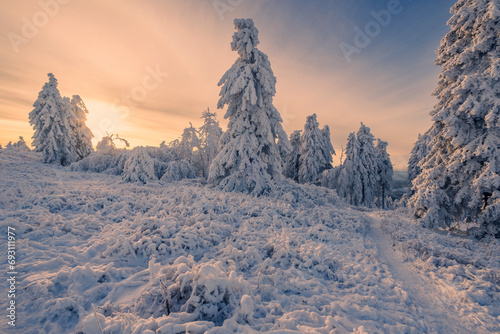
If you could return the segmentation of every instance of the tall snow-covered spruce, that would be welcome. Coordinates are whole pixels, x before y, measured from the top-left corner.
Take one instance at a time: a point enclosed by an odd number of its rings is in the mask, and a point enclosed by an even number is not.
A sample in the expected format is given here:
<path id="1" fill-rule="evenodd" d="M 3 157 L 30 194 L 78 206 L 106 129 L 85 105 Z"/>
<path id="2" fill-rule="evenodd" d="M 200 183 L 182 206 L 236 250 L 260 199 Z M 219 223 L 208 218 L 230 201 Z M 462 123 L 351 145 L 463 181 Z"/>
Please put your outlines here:
<path id="1" fill-rule="evenodd" d="M 227 111 L 224 117 L 229 119 L 228 128 L 221 138 L 221 150 L 212 163 L 210 168 L 208 181 L 228 191 L 236 191 L 258 195 L 271 191 L 274 183 L 282 178 L 282 168 L 281 151 L 291 151 L 287 136 L 281 125 L 282 119 L 278 111 L 273 105 L 273 97 L 276 92 L 275 88 L 276 80 L 267 56 L 256 47 L 259 43 L 257 30 L 252 19 L 235 19 L 234 23 L 236 30 L 231 44 L 232 50 L 237 52 L 239 57 L 230 69 L 224 74 L 219 83 L 222 87 L 218 104 L 220 109 L 228 105 Z"/>
<path id="2" fill-rule="evenodd" d="M 317 182 L 320 175 L 324 170 L 332 168 L 332 154 L 335 154 L 330 138 L 330 131 L 328 126 L 326 125 L 323 130 L 319 130 L 319 125 L 316 114 L 307 117 L 303 133 L 301 137 L 300 155 L 299 160 L 298 181 L 301 183 L 313 183 Z"/>
<path id="3" fill-rule="evenodd" d="M 37 152 L 43 152 L 43 161 L 47 163 L 58 163 L 62 165 L 68 165 L 83 158 L 89 154 L 92 150 L 91 142 L 92 134 L 85 124 L 87 111 L 80 97 L 74 96 L 72 100 L 68 98 L 62 98 L 57 87 L 57 81 L 53 74 L 49 72 L 49 82 L 44 85 L 38 96 L 38 98 L 34 103 L 34 108 L 29 114 L 29 120 L 35 131 L 32 144 Z"/>
<path id="4" fill-rule="evenodd" d="M 208 176 L 209 168 L 212 162 L 216 156 L 219 150 L 219 142 L 223 132 L 216 118 L 216 113 L 211 113 L 208 107 L 204 112 L 203 110 L 202 117 L 204 121 L 203 125 L 199 128 L 199 136 L 201 144 L 203 175 L 206 179 Z"/>
<path id="5" fill-rule="evenodd" d="M 386 209 L 386 199 L 390 194 L 393 175 L 394 173 L 392 163 L 390 159 L 390 155 L 388 154 L 387 149 L 388 143 L 377 138 L 377 143 L 375 147 L 377 154 L 377 167 L 378 171 L 377 174 L 378 188 L 377 190 L 378 204 L 382 209 Z"/>
<path id="6" fill-rule="evenodd" d="M 408 164 L 408 180 L 410 185 L 413 181 L 421 172 L 420 162 L 424 160 L 428 153 L 428 145 L 430 141 L 430 137 L 426 134 L 423 135 L 419 134 L 417 139 L 411 152 Z M 413 194 L 413 190 L 411 190 L 411 194 Z"/>
<path id="7" fill-rule="evenodd" d="M 437 65 L 443 67 L 435 94 L 439 100 L 431 114 L 434 124 L 428 132 L 431 138 L 427 155 L 419 165 L 423 169 L 413 182 L 413 188 L 415 192 L 410 201 L 416 216 L 426 226 L 449 227 L 455 223 L 480 224 L 482 232 L 500 235 L 500 33 L 500 3 L 496 0 L 459 0 L 451 9 L 453 16 L 447 23 L 452 29 L 443 39 L 438 51 Z"/>

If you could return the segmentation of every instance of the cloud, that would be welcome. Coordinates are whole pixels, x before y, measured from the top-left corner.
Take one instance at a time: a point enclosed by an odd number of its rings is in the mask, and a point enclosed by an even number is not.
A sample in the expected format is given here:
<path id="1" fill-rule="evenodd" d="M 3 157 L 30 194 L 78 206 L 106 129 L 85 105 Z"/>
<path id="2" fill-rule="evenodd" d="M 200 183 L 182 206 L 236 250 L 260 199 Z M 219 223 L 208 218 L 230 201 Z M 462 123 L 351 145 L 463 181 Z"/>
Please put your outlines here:
<path id="1" fill-rule="evenodd" d="M 233 30 L 232 19 L 236 17 L 253 17 L 260 32 L 261 50 L 268 55 L 278 80 L 275 106 L 287 114 L 286 129 L 288 133 L 302 128 L 307 115 L 317 112 L 320 123 L 331 125 L 334 148 L 339 152 L 349 133 L 358 129 L 360 120 L 371 127 L 374 135 L 389 142 L 389 153 L 402 169 L 417 134 L 426 130 L 430 123 L 428 113 L 435 102 L 430 95 L 435 85 L 438 71 L 433 64 L 433 51 L 441 36 L 431 35 L 419 37 L 418 48 L 400 44 L 401 39 L 415 31 L 401 20 L 388 27 L 368 49 L 354 62 L 347 64 L 339 48 L 339 42 L 352 37 L 352 28 L 367 18 L 370 10 L 369 0 L 354 4 L 335 1 L 243 1 L 224 13 L 222 19 L 211 1 L 190 0 L 152 1 L 72 1 L 61 7 L 57 14 L 15 54 L 7 38 L 0 39 L 0 60 L 4 66 L 0 73 L 0 144 L 21 136 L 31 137 L 30 126 L 22 125 L 50 71 L 58 78 L 61 94 L 67 96 L 78 94 L 86 101 L 95 101 L 113 106 L 130 97 L 133 89 L 142 83 L 148 67 L 158 67 L 169 74 L 157 88 L 147 91 L 147 97 L 130 107 L 126 118 L 120 121 L 120 135 L 130 140 L 133 145 L 156 145 L 164 140 L 170 141 L 181 135 L 183 129 L 190 121 L 199 125 L 202 110 L 209 106 L 215 112 L 219 91 L 217 84 L 221 76 L 233 63 L 238 55 L 229 49 Z M 0 34 L 5 36 L 10 32 L 20 33 L 24 18 L 30 19 L 41 9 L 37 1 L 0 3 Z M 92 119 L 106 119 L 107 108 L 90 108 L 94 103 L 88 103 Z M 219 119 L 225 112 L 218 110 Z M 428 20 L 438 20 L 430 14 Z"/>

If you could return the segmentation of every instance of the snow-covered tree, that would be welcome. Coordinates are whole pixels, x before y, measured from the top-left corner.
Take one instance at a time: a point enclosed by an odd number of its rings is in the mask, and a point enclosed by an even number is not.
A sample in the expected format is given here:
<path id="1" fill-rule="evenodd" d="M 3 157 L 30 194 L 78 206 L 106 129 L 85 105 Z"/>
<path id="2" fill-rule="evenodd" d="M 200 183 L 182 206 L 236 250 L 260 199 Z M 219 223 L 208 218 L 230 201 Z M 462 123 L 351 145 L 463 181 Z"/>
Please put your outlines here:
<path id="1" fill-rule="evenodd" d="M 316 114 L 312 115 L 307 117 L 301 139 L 298 178 L 299 183 L 313 183 L 318 181 L 319 176 L 323 170 L 331 168 L 332 156 L 334 152 L 330 139 L 330 132 L 327 125 L 323 130 L 319 130 L 319 125 Z"/>
<path id="2" fill-rule="evenodd" d="M 428 145 L 430 141 L 429 135 L 425 134 L 423 135 L 419 134 L 417 139 L 410 154 L 408 165 L 408 179 L 410 186 L 414 179 L 419 175 L 421 171 L 420 162 L 424 160 L 428 153 Z"/>
<path id="3" fill-rule="evenodd" d="M 359 143 L 356 137 L 355 133 L 350 133 L 348 137 L 345 152 L 345 158 L 340 170 L 338 177 L 338 186 L 337 191 L 339 195 L 347 199 L 350 204 L 357 205 L 361 204 L 362 200 L 362 194 L 363 188 L 362 184 L 361 169 L 359 165 L 360 160 L 359 159 L 360 150 Z"/>
<path id="4" fill-rule="evenodd" d="M 360 169 L 360 174 L 362 182 L 362 191 L 360 204 L 367 206 L 371 206 L 374 200 L 374 196 L 376 192 L 377 184 L 377 175 L 378 169 L 377 156 L 378 156 L 373 143 L 374 142 L 374 138 L 370 131 L 370 128 L 366 127 L 362 122 L 361 126 L 356 135 L 359 145 L 359 153 L 358 157 L 359 161 L 357 165 Z"/>
<path id="5" fill-rule="evenodd" d="M 348 138 L 348 141 L 346 146 L 344 162 L 338 174 L 338 187 L 337 192 L 348 200 L 352 205 L 372 206 L 377 192 L 378 178 L 378 154 L 373 144 L 374 138 L 368 127 L 361 123 L 361 126 L 357 134 L 351 133 Z"/>
<path id="6" fill-rule="evenodd" d="M 203 168 L 202 163 L 202 158 L 201 143 L 197 129 L 193 127 L 191 122 L 189 127 L 184 129 L 181 139 L 178 145 L 177 150 L 181 158 L 189 161 L 198 171 L 202 173 Z"/>
<path id="7" fill-rule="evenodd" d="M 500 235 L 500 58 L 500 3 L 496 0 L 459 0 L 452 8 L 452 18 L 447 22 L 451 29 L 443 39 L 438 51 L 437 65 L 441 66 L 442 70 L 437 88 L 434 94 L 439 100 L 431 114 L 434 123 L 428 134 L 431 138 L 428 153 L 419 166 L 422 170 L 412 183 L 415 192 L 410 201 L 417 218 L 421 218 L 423 225 L 448 227 L 455 222 L 480 223 L 484 232 Z"/>
<path id="8" fill-rule="evenodd" d="M 153 180 L 158 180 L 158 179 L 155 173 L 155 162 L 148 152 L 148 148 L 144 147 L 136 147 L 129 153 L 125 163 L 122 178 L 128 182 L 140 182 L 145 184 Z"/>
<path id="9" fill-rule="evenodd" d="M 392 178 L 394 173 L 392 163 L 389 155 L 387 152 L 387 147 L 388 143 L 377 138 L 377 144 L 375 148 L 377 152 L 377 179 L 378 183 L 377 196 L 379 199 L 379 205 L 382 209 L 386 209 L 386 197 L 390 195 L 391 190 Z"/>
<path id="10" fill-rule="evenodd" d="M 208 107 L 207 110 L 203 111 L 202 116 L 204 121 L 203 125 L 199 128 L 199 135 L 201 146 L 202 163 L 203 171 L 203 177 L 208 177 L 209 168 L 213 160 L 216 156 L 218 152 L 219 146 L 219 142 L 223 132 L 216 118 L 216 113 L 211 113 Z"/>
<path id="11" fill-rule="evenodd" d="M 108 152 L 117 149 L 115 142 L 115 141 L 119 141 L 123 143 L 127 149 L 130 145 L 129 142 L 125 139 L 118 136 L 118 134 L 107 134 L 106 136 L 102 137 L 100 141 L 97 143 L 96 147 L 96 151 L 101 152 Z"/>
<path id="12" fill-rule="evenodd" d="M 91 136 L 90 130 L 85 125 L 85 119 L 86 109 L 80 98 L 75 98 L 71 101 L 67 98 L 62 98 L 57 87 L 57 81 L 53 74 L 49 72 L 49 82 L 45 84 L 39 94 L 37 99 L 34 104 L 34 109 L 30 112 L 29 117 L 30 123 L 35 130 L 32 144 L 37 152 L 43 152 L 43 161 L 47 163 L 55 162 L 63 165 L 67 165 L 80 159 L 89 154 L 89 140 Z"/>
<path id="13" fill-rule="evenodd" d="M 301 130 L 295 130 L 290 136 L 291 151 L 286 157 L 284 165 L 283 175 L 286 177 L 298 182 L 298 176 L 300 155 L 301 139 Z"/>
<path id="14" fill-rule="evenodd" d="M 191 161 L 193 159 L 193 155 L 199 154 L 201 143 L 198 134 L 198 130 L 192 126 L 190 122 L 190 126 L 184 129 L 179 145 L 180 152 L 183 158 Z"/>
<path id="15" fill-rule="evenodd" d="M 321 131 L 322 135 L 322 150 L 325 161 L 326 161 L 324 170 L 325 169 L 332 169 L 333 156 L 331 155 L 336 155 L 336 154 L 331 141 L 331 133 L 330 129 L 328 125 L 325 125 Z"/>
<path id="16" fill-rule="evenodd" d="M 168 182 L 178 181 L 187 178 L 189 179 L 196 178 L 197 172 L 194 166 L 187 160 L 183 159 L 178 161 L 172 161 L 167 164 L 163 176 L 161 177 L 161 181 Z"/>
<path id="17" fill-rule="evenodd" d="M 91 142 L 93 135 L 89 128 L 84 124 L 86 123 L 88 111 L 82 99 L 77 95 L 73 95 L 72 99 L 68 103 L 68 105 L 72 114 L 70 126 L 74 133 L 74 150 L 78 156 L 78 160 L 82 159 L 90 154 L 93 150 Z"/>
<path id="18" fill-rule="evenodd" d="M 227 111 L 224 117 L 229 119 L 228 129 L 221 138 L 221 150 L 211 165 L 209 173 L 209 182 L 216 184 L 228 191 L 238 191 L 258 195 L 270 191 L 273 187 L 273 182 L 282 178 L 282 163 L 280 151 L 285 150 L 290 150 L 288 139 L 281 125 L 282 119 L 278 111 L 273 105 L 273 97 L 276 92 L 275 88 L 276 80 L 267 56 L 256 47 L 259 43 L 257 30 L 252 19 L 236 19 L 234 22 L 236 29 L 231 46 L 233 51 L 237 52 L 239 57 L 230 69 L 224 74 L 219 83 L 222 87 L 218 104 L 218 109 L 228 105 Z"/>

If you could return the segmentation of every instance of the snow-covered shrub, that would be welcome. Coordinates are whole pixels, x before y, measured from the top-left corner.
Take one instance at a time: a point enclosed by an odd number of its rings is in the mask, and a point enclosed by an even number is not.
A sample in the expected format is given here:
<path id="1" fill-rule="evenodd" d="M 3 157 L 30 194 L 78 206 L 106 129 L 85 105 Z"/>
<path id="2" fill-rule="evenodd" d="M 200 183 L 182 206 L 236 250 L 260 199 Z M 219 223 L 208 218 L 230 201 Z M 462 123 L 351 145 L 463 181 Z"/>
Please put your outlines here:
<path id="1" fill-rule="evenodd" d="M 135 147 L 127 156 L 124 166 L 122 178 L 128 182 L 138 182 L 147 183 L 153 180 L 159 180 L 155 172 L 155 162 L 148 152 L 148 148 L 144 147 Z"/>
<path id="2" fill-rule="evenodd" d="M 27 145 L 22 136 L 20 136 L 18 141 L 12 144 L 12 142 L 8 141 L 10 142 L 6 145 L 6 149 L 8 149 L 24 151 L 28 152 L 32 150 L 27 146 Z"/>
<path id="3" fill-rule="evenodd" d="M 173 263 L 160 269 L 148 294 L 139 301 L 135 307 L 140 313 L 154 309 L 157 316 L 163 315 L 172 315 L 176 313 L 183 312 L 190 314 L 190 321 L 207 321 L 219 326 L 227 319 L 231 317 L 235 309 L 239 306 L 239 302 L 244 292 L 244 287 L 240 278 L 236 276 L 235 272 L 228 272 L 220 262 L 212 261 L 208 263 L 197 264 L 191 256 L 186 257 L 180 256 Z"/>
<path id="4" fill-rule="evenodd" d="M 124 164 L 127 156 L 127 150 L 112 148 L 108 148 L 104 150 L 98 150 L 92 153 L 85 158 L 75 163 L 70 166 L 72 171 L 85 171 L 101 173 L 102 172 L 118 175 L 122 173 L 124 168 Z"/>
<path id="5" fill-rule="evenodd" d="M 185 160 L 178 161 L 172 161 L 166 164 L 165 170 L 161 178 L 161 181 L 169 182 L 178 181 L 185 179 L 191 179 L 197 177 L 197 171 L 189 161 Z"/>

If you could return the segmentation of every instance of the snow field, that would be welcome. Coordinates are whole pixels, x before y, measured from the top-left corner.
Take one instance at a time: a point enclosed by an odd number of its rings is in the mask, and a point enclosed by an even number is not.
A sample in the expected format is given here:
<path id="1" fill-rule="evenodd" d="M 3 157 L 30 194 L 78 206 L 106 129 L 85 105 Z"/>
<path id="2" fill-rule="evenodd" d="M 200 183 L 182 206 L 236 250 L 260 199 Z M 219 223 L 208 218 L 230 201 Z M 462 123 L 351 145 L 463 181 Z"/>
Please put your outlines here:
<path id="1" fill-rule="evenodd" d="M 17 227 L 19 239 L 19 322 L 16 331 L 22 333 L 99 333 L 97 319 L 105 333 L 362 333 L 421 333 L 430 328 L 421 306 L 379 256 L 378 246 L 370 231 L 371 218 L 344 205 L 331 190 L 313 186 L 299 186 L 291 182 L 281 184 L 272 195 L 257 197 L 225 192 L 207 186 L 198 179 L 167 183 L 159 181 L 142 184 L 122 182 L 121 176 L 83 172 L 42 164 L 40 154 L 1 151 L 0 150 L 0 225 Z M 484 315 L 491 327 L 497 300 L 489 296 L 490 312 Z M 476 309 L 463 309 L 463 315 L 471 317 Z M 475 296 L 481 296 L 484 289 L 478 284 Z M 489 259 L 492 268 L 498 268 L 497 260 Z M 97 318 L 91 305 L 96 306 Z"/>

